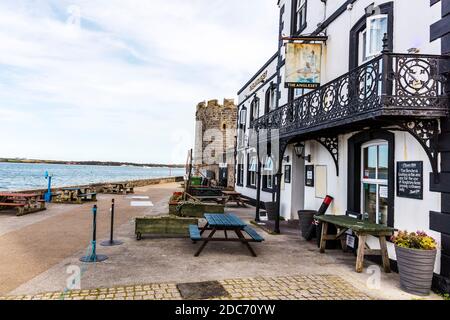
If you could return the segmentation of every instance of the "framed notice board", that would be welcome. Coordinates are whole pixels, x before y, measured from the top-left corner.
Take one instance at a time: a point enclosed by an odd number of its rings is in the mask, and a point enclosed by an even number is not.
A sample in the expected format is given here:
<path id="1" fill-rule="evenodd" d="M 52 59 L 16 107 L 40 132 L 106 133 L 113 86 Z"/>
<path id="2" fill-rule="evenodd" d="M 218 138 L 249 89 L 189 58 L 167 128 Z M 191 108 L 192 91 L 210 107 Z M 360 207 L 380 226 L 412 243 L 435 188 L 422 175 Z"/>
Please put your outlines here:
<path id="1" fill-rule="evenodd" d="M 284 182 L 287 183 L 291 183 L 291 165 L 285 165 L 284 170 L 285 174 L 284 175 Z"/>
<path id="2" fill-rule="evenodd" d="M 305 168 L 305 186 L 310 187 L 314 187 L 315 178 L 314 175 L 314 165 L 306 165 Z"/>
<path id="3" fill-rule="evenodd" d="M 397 196 L 400 197 L 414 199 L 423 200 L 423 161 L 411 161 L 409 162 L 397 162 Z"/>

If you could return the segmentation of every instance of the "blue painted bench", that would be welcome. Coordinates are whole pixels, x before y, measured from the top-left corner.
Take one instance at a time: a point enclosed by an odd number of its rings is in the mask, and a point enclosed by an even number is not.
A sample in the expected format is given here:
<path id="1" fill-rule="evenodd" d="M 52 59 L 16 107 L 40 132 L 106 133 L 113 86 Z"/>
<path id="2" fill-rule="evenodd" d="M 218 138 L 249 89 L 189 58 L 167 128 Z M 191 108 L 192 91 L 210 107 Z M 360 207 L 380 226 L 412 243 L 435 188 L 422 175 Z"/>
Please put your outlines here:
<path id="1" fill-rule="evenodd" d="M 190 237 L 192 241 L 198 241 L 202 240 L 202 235 L 201 237 L 200 231 L 197 225 L 189 225 L 189 229 Z"/>
<path id="2" fill-rule="evenodd" d="M 257 233 L 254 229 L 249 226 L 247 226 L 242 230 L 245 231 L 254 241 L 259 242 L 263 242 L 265 239 Z"/>

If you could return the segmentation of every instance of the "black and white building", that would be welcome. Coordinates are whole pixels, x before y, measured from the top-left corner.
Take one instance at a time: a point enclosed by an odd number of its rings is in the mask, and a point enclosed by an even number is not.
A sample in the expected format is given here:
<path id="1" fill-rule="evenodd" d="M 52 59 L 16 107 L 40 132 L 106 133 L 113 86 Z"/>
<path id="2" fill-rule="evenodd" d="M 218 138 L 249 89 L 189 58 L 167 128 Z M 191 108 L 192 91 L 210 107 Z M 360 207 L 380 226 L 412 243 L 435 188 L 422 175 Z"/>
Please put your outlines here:
<path id="1" fill-rule="evenodd" d="M 400 230 L 416 231 L 423 230 L 438 240 L 441 249 L 435 267 L 434 286 L 442 291 L 450 292 L 450 122 L 449 118 L 450 22 L 450 0 L 332 0 L 279 0 L 278 5 L 280 10 L 279 39 L 276 52 L 239 92 L 237 160 L 236 175 L 236 190 L 256 202 L 275 201 L 279 207 L 280 218 L 295 219 L 298 210 L 319 208 L 325 196 L 330 195 L 335 199 L 328 214 L 343 215 L 349 212 L 358 213 L 373 222 L 388 225 Z M 315 90 L 285 88 L 285 44 L 294 41 L 322 42 L 321 86 Z M 251 132 L 256 132 L 260 143 L 265 143 L 264 153 L 250 146 Z M 394 264 L 396 259 L 393 245 L 389 244 L 389 255 Z M 280 141 L 274 147 L 272 132 L 276 131 Z M 373 239 L 369 243 L 371 247 L 377 247 L 377 242 Z M 263 130 L 269 137 L 259 135 Z M 279 155 L 279 162 L 275 159 L 274 154 Z"/>

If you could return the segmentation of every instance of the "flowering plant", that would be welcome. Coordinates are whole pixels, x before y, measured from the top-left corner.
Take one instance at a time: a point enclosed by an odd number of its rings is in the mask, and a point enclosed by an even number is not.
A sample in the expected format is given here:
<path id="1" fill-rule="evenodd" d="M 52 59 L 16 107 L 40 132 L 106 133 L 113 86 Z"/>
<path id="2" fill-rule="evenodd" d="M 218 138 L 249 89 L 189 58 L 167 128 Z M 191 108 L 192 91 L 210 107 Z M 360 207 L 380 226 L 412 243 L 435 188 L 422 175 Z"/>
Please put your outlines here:
<path id="1" fill-rule="evenodd" d="M 435 239 L 429 236 L 424 232 L 420 231 L 408 233 L 407 231 L 399 231 L 397 235 L 394 235 L 391 239 L 392 242 L 399 247 L 405 248 L 425 250 L 434 250 L 438 247 Z"/>

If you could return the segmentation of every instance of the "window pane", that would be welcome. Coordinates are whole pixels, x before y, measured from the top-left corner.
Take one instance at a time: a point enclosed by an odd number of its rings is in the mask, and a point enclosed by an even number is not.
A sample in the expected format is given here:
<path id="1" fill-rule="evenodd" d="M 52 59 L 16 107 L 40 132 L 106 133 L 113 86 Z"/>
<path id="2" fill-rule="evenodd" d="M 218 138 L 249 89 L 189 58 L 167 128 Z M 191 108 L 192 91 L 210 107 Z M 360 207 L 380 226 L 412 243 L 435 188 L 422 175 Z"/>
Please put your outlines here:
<path id="1" fill-rule="evenodd" d="M 372 146 L 364 149 L 364 167 L 363 178 L 366 179 L 376 179 L 377 154 L 377 146 Z"/>
<path id="2" fill-rule="evenodd" d="M 379 148 L 379 154 L 378 161 L 379 161 L 378 168 L 378 179 L 387 180 L 388 178 L 388 153 L 389 153 L 388 149 L 388 145 L 380 145 Z"/>
<path id="3" fill-rule="evenodd" d="M 364 183 L 363 185 L 364 201 L 364 219 L 370 222 L 375 223 L 376 223 L 376 209 L 377 189 L 377 185 L 373 184 L 368 184 Z"/>
<path id="4" fill-rule="evenodd" d="M 374 55 L 378 54 L 382 51 L 384 34 L 387 33 L 387 19 L 386 15 L 381 17 L 373 18 L 369 18 L 368 29 L 369 34 L 368 35 L 369 39 L 368 40 L 368 51 L 369 55 Z"/>
<path id="5" fill-rule="evenodd" d="M 387 225 L 388 207 L 388 187 L 380 184 L 379 189 L 379 214 L 377 223 L 380 224 Z"/>

